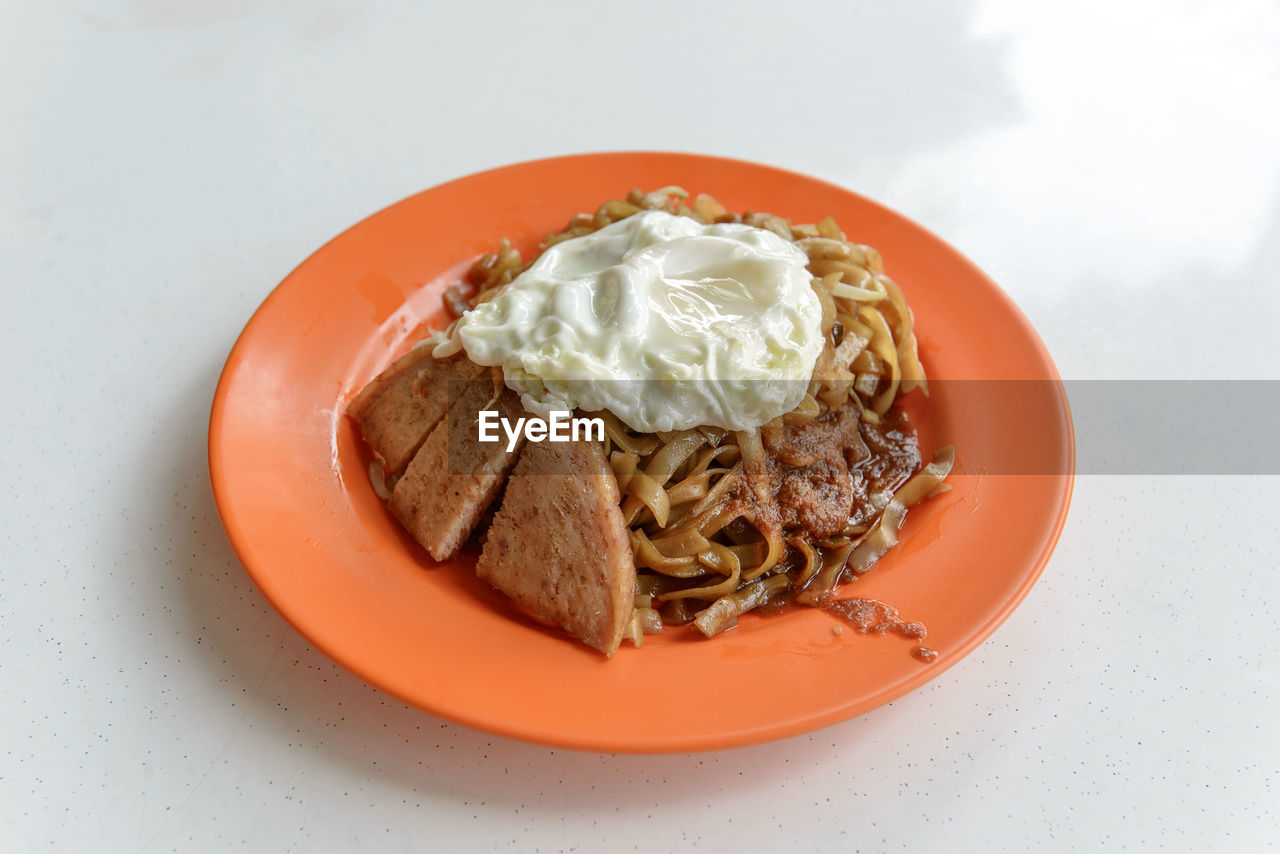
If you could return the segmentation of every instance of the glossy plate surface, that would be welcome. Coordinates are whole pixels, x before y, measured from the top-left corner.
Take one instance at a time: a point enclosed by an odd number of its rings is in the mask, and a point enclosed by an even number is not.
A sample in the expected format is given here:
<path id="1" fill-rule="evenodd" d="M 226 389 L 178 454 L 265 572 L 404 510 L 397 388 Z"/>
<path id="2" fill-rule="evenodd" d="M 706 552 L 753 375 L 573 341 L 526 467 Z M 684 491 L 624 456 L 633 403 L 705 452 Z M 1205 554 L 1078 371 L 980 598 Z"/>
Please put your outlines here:
<path id="1" fill-rule="evenodd" d="M 632 152 L 572 156 L 518 164 L 470 176 L 417 194 L 362 221 L 317 251 L 282 282 L 252 317 L 227 360 L 213 403 L 208 444 L 213 492 L 230 541 L 254 581 L 277 609 L 316 647 L 382 690 L 445 718 L 512 737 L 580 749 L 646 752 L 725 748 L 795 734 L 863 713 L 932 679 L 980 643 L 1026 595 L 1048 559 L 1067 515 L 1075 451 L 1069 414 L 1054 366 L 1036 333 L 1000 289 L 954 249 L 907 219 L 840 187 L 776 168 L 702 155 Z M 642 650 L 627 645 L 611 660 L 523 616 L 473 575 L 474 553 L 437 565 L 394 523 L 366 480 L 367 453 L 342 409 L 353 394 L 444 316 L 439 293 L 504 236 L 526 254 L 572 215 L 638 187 L 648 190 L 672 184 L 713 195 L 731 210 L 765 210 L 805 223 L 833 214 L 851 239 L 877 247 L 912 307 L 933 397 L 909 396 L 924 452 L 954 441 L 959 451 L 953 490 L 912 510 L 897 548 L 842 593 L 886 600 L 929 627 L 927 643 L 940 657 L 926 666 L 911 655 L 912 641 L 832 632 L 837 620 L 821 610 L 801 609 L 770 618 L 751 618 L 710 642 L 688 629 L 648 638 Z M 990 392 L 991 380 L 1012 380 L 1036 399 Z M 1008 463 L 1009 449 L 1034 456 L 1033 462 Z"/>

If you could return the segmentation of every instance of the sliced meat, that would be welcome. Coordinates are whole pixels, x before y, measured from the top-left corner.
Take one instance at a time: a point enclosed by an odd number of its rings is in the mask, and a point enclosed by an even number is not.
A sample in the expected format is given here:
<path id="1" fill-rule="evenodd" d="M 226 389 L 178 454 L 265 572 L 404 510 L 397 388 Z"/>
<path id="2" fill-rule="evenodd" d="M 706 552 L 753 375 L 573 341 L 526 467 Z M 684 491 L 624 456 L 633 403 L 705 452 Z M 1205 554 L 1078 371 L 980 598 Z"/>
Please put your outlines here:
<path id="1" fill-rule="evenodd" d="M 617 650 L 634 608 L 636 576 L 630 544 L 619 506 L 617 481 L 600 445 L 594 442 L 544 443 L 528 444 L 510 478 L 477 565 L 477 574 L 531 612 L 557 624 L 610 657 Z"/>
<path id="2" fill-rule="evenodd" d="M 388 474 L 399 472 L 419 449 L 430 432 L 447 412 L 451 385 L 455 396 L 464 384 L 476 378 L 486 369 L 463 357 L 441 360 L 431 357 L 431 346 L 416 347 L 372 380 L 348 405 L 347 412 L 356 420 L 364 440 L 383 460 Z"/>
<path id="3" fill-rule="evenodd" d="M 496 397 L 494 380 L 487 374 L 470 382 L 451 404 L 446 415 L 430 433 L 396 485 L 388 502 L 389 510 L 436 560 L 445 560 L 456 554 L 497 494 L 520 453 L 519 444 L 508 454 L 506 439 L 489 443 L 478 442 L 478 413 L 484 409 L 497 411 L 500 417 L 514 421 L 524 415 L 518 396 L 504 386 Z"/>

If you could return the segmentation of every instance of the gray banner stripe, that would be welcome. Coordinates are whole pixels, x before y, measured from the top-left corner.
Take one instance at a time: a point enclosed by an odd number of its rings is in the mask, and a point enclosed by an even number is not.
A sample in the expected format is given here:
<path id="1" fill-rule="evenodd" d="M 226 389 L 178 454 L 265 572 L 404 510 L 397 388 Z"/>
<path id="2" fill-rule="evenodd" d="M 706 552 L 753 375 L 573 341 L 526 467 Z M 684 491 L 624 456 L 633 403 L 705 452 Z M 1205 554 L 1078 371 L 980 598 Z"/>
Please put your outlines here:
<path id="1" fill-rule="evenodd" d="M 931 379 L 929 399 L 915 392 L 905 397 L 905 407 L 922 431 L 922 444 L 927 451 L 948 443 L 957 446 L 957 474 L 1019 475 L 1057 475 L 1071 471 L 1071 454 L 1063 439 L 1064 393 L 1075 432 L 1075 473 L 1083 475 L 1280 475 L 1280 381 L 1085 380 L 1063 382 L 950 380 Z M 474 447 L 475 435 L 451 438 L 450 447 Z M 452 471 L 466 471 L 468 456 L 450 459 Z M 627 382 L 628 393 L 644 395 L 644 382 Z"/>

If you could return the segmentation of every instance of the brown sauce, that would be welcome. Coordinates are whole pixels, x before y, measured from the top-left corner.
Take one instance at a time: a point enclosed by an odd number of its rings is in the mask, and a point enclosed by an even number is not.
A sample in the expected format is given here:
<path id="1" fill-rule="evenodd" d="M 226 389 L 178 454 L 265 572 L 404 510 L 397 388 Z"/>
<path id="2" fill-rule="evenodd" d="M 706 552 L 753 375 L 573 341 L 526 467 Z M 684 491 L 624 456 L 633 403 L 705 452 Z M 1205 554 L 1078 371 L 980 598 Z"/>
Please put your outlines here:
<path id="1" fill-rule="evenodd" d="M 849 526 L 865 525 L 877 516 L 893 493 L 922 466 L 916 433 L 904 413 L 892 407 L 877 426 L 861 420 L 861 406 L 853 402 L 805 424 L 794 426 L 768 425 L 761 431 L 765 455 L 761 465 L 747 469 L 747 486 L 733 494 L 744 516 L 761 532 L 774 531 L 815 542 L 838 534 Z"/>
<path id="2" fill-rule="evenodd" d="M 880 600 L 865 598 L 832 599 L 825 600 L 819 607 L 849 623 L 859 634 L 883 636 L 890 633 L 911 640 L 922 640 L 928 635 L 927 628 L 923 622 L 902 619 L 897 608 Z M 795 593 L 787 592 L 759 607 L 756 611 L 763 616 L 775 616 L 800 608 L 815 607 L 797 600 Z M 940 656 L 937 651 L 919 644 L 911 649 L 911 655 L 923 663 L 932 663 Z M 834 635 L 843 635 L 843 625 L 837 624 L 832 627 Z"/>
<path id="3" fill-rule="evenodd" d="M 908 621 L 901 619 L 897 608 L 879 600 L 862 598 L 831 599 L 822 606 L 828 612 L 849 622 L 855 630 L 862 634 L 884 635 L 890 633 L 909 639 L 924 639 L 927 635 L 927 629 L 923 622 L 915 621 Z"/>
<path id="4" fill-rule="evenodd" d="M 939 654 L 936 650 L 923 646 L 918 646 L 912 649 L 912 655 L 924 663 L 931 663 L 937 659 Z"/>
<path id="5" fill-rule="evenodd" d="M 893 406 L 883 417 L 879 426 L 863 422 L 860 426 L 860 434 L 870 454 L 851 468 L 852 502 L 849 517 L 853 524 L 866 524 L 879 513 L 873 501 L 874 496 L 890 495 L 920 469 L 922 463 L 916 433 L 903 412 Z"/>

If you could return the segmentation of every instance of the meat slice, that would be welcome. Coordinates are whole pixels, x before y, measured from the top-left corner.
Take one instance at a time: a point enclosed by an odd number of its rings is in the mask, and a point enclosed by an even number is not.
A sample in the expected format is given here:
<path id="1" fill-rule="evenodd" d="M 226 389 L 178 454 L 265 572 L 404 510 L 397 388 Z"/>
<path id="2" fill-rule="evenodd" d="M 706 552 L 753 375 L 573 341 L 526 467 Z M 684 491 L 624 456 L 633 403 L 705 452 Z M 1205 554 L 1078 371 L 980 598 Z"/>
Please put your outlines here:
<path id="1" fill-rule="evenodd" d="M 388 474 L 399 472 L 418 450 L 430 432 L 447 412 L 451 384 L 456 395 L 462 385 L 479 376 L 485 369 L 463 357 L 441 360 L 432 357 L 430 346 L 416 347 L 372 380 L 348 405 L 347 412 L 356 420 L 364 440 L 383 460 Z"/>
<path id="2" fill-rule="evenodd" d="M 594 442 L 546 443 L 528 444 L 510 478 L 476 568 L 479 576 L 532 612 L 555 623 L 610 657 L 616 652 L 633 610 L 637 578 L 628 537 L 619 506 L 617 481 L 600 445 Z"/>
<path id="3" fill-rule="evenodd" d="M 513 423 L 524 414 L 518 395 L 499 385 L 496 389 L 493 378 L 487 374 L 470 382 L 452 402 L 445 417 L 431 431 L 397 483 L 388 502 L 390 511 L 435 560 L 446 560 L 456 554 L 497 494 L 520 453 L 519 444 L 508 454 L 505 436 L 498 442 L 484 443 L 478 442 L 478 417 L 481 410 L 493 410 Z"/>

